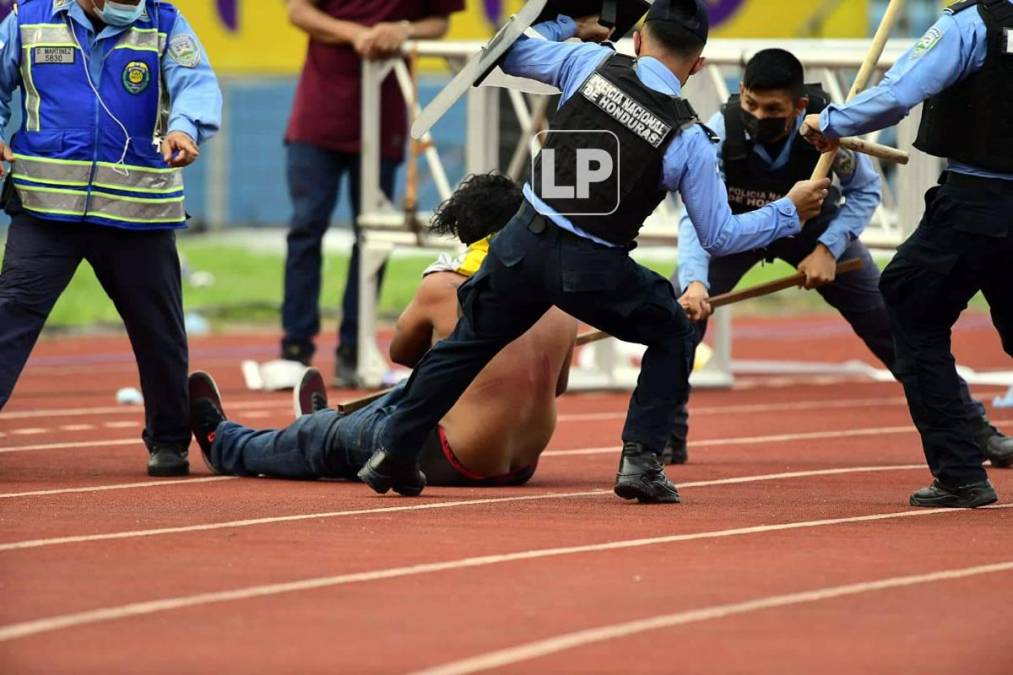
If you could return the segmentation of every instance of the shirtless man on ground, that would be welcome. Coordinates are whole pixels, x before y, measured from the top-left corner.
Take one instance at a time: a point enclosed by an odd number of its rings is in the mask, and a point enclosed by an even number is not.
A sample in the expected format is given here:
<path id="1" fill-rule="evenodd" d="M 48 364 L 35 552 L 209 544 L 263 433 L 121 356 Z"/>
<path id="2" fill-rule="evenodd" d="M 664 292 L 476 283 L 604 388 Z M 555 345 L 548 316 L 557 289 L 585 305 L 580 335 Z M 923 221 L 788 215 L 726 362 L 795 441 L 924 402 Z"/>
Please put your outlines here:
<path id="1" fill-rule="evenodd" d="M 430 485 L 455 486 L 519 485 L 529 480 L 556 426 L 556 397 L 565 392 L 578 322 L 555 307 L 490 362 L 428 438 L 421 465 Z M 190 376 L 191 426 L 207 464 L 215 473 L 295 479 L 353 478 L 375 450 L 384 425 L 403 400 L 404 383 L 362 409 L 343 415 L 327 407 L 325 384 L 316 370 L 307 372 L 296 395 L 302 415 L 286 429 L 260 431 L 227 421 L 215 383 L 207 373 L 197 372 Z M 427 270 L 416 295 L 400 317 L 390 349 L 391 360 L 412 368 L 433 344 L 453 331 L 458 315 L 457 288 L 479 268 L 488 248 L 488 237 L 503 227 L 518 210 L 522 197 L 520 189 L 505 176 L 490 174 L 469 177 L 448 201 L 441 205 L 429 226 L 433 231 L 457 236 L 469 249 L 456 261 L 445 255 Z"/>

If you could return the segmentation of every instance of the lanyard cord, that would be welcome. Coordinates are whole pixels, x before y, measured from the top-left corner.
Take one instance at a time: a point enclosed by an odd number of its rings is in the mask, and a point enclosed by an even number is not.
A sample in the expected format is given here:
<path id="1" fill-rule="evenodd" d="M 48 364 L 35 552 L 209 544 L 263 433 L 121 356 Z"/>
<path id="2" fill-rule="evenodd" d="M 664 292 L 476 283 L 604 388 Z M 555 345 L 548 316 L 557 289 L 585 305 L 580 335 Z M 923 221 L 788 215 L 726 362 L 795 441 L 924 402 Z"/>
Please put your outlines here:
<path id="1" fill-rule="evenodd" d="M 82 64 L 88 85 L 94 93 L 102 108 L 123 132 L 125 139 L 120 158 L 114 165 L 113 170 L 120 175 L 129 176 L 129 172 L 126 168 L 125 161 L 131 141 L 131 138 L 127 129 L 117 116 L 107 106 L 92 79 L 90 74 L 89 59 L 78 38 L 68 14 L 66 18 L 67 25 L 75 44 L 82 54 Z"/>

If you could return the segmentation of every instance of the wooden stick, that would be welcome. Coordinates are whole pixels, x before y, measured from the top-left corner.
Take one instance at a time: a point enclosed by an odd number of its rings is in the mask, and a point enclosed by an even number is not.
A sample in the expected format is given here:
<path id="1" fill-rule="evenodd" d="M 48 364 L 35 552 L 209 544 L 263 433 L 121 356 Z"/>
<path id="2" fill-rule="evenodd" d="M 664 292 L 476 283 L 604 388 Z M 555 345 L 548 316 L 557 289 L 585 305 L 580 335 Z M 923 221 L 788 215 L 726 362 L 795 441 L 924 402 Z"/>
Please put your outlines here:
<path id="1" fill-rule="evenodd" d="M 772 294 L 779 291 L 798 286 L 804 283 L 806 278 L 804 274 L 800 272 L 793 275 L 738 291 L 712 296 L 708 301 L 713 309 Z M 596 330 L 579 335 L 574 343 L 579 346 L 611 337 L 606 332 Z M 836 271 L 838 275 L 848 273 L 860 269 L 863 265 L 863 260 L 855 258 L 838 264 Z"/>
<path id="2" fill-rule="evenodd" d="M 793 275 L 738 291 L 718 295 L 709 299 L 711 306 L 716 308 L 767 295 L 792 287 L 796 287 L 805 282 L 805 276 L 802 272 Z M 337 405 L 337 410 L 341 413 L 348 413 L 360 409 L 384 396 L 389 393 L 392 389 L 385 389 L 369 395 Z M 599 330 L 592 330 L 576 336 L 575 344 L 579 346 L 609 338 L 609 334 Z M 855 258 L 838 264 L 836 273 L 840 275 L 860 269 L 863 265 L 863 260 Z"/>
<path id="3" fill-rule="evenodd" d="M 910 157 L 908 153 L 889 146 L 871 142 L 857 137 L 845 137 L 840 140 L 841 147 L 845 149 L 875 157 L 885 161 L 905 165 L 909 163 Z"/>
<path id="4" fill-rule="evenodd" d="M 866 56 L 860 68 L 846 100 L 849 101 L 866 88 L 885 47 L 893 26 L 904 5 L 904 0 L 891 0 L 880 23 Z M 836 155 L 835 151 L 823 154 L 812 175 L 812 180 L 818 180 L 829 176 Z"/>

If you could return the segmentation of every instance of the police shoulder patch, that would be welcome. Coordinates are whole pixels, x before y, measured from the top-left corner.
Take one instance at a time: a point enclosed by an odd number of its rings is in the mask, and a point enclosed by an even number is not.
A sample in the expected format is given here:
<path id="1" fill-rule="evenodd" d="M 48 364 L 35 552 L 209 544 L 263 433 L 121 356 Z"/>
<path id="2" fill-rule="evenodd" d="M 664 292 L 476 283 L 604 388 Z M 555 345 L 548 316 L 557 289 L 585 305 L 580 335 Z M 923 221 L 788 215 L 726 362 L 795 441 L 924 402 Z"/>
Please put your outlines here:
<path id="1" fill-rule="evenodd" d="M 911 56 L 916 59 L 920 57 L 935 47 L 939 42 L 943 35 L 942 31 L 937 27 L 933 27 L 916 43 Z"/>
<path id="2" fill-rule="evenodd" d="M 182 34 L 174 37 L 169 41 L 168 51 L 169 57 L 181 66 L 189 68 L 193 68 L 200 64 L 201 58 L 200 50 L 194 37 L 188 34 Z"/>

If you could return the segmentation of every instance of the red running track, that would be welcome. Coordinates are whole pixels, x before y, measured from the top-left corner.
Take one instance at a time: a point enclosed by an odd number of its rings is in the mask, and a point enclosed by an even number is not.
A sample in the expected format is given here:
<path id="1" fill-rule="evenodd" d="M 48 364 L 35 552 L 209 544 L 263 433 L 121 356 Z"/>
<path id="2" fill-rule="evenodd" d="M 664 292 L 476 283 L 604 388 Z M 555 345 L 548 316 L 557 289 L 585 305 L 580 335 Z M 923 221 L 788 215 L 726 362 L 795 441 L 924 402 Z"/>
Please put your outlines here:
<path id="1" fill-rule="evenodd" d="M 1001 506 L 972 512 L 912 510 L 906 496 L 929 480 L 899 386 L 852 380 L 747 378 L 732 390 L 695 393 L 689 465 L 669 469 L 685 497 L 682 506 L 640 506 L 621 502 L 610 493 L 626 396 L 614 394 L 569 395 L 562 400 L 559 428 L 533 482 L 523 488 L 478 490 L 429 488 L 419 500 L 374 496 L 357 484 L 209 477 L 198 461 L 191 479 L 158 481 L 145 477 L 140 409 L 113 405 L 114 389 L 137 383 L 125 339 L 90 338 L 41 342 L 0 425 L 0 672 L 35 673 L 465 672 L 696 673 L 1013 673 L 1013 653 L 1007 645 L 1013 595 L 1013 511 L 1002 506 L 1013 494 L 1013 471 L 991 470 Z M 274 335 L 239 335 L 193 340 L 193 364 L 218 376 L 232 418 L 256 426 L 283 425 L 291 415 L 288 395 L 257 395 L 242 389 L 237 360 L 272 356 Z M 746 358 L 870 359 L 838 319 L 815 318 L 796 321 L 746 320 L 737 322 L 736 354 Z M 958 358 L 975 368 L 1010 368 L 984 317 L 972 315 L 954 331 Z M 991 416 L 1013 430 L 1013 411 L 990 410 Z M 1001 390 L 987 386 L 974 392 L 989 402 Z"/>

